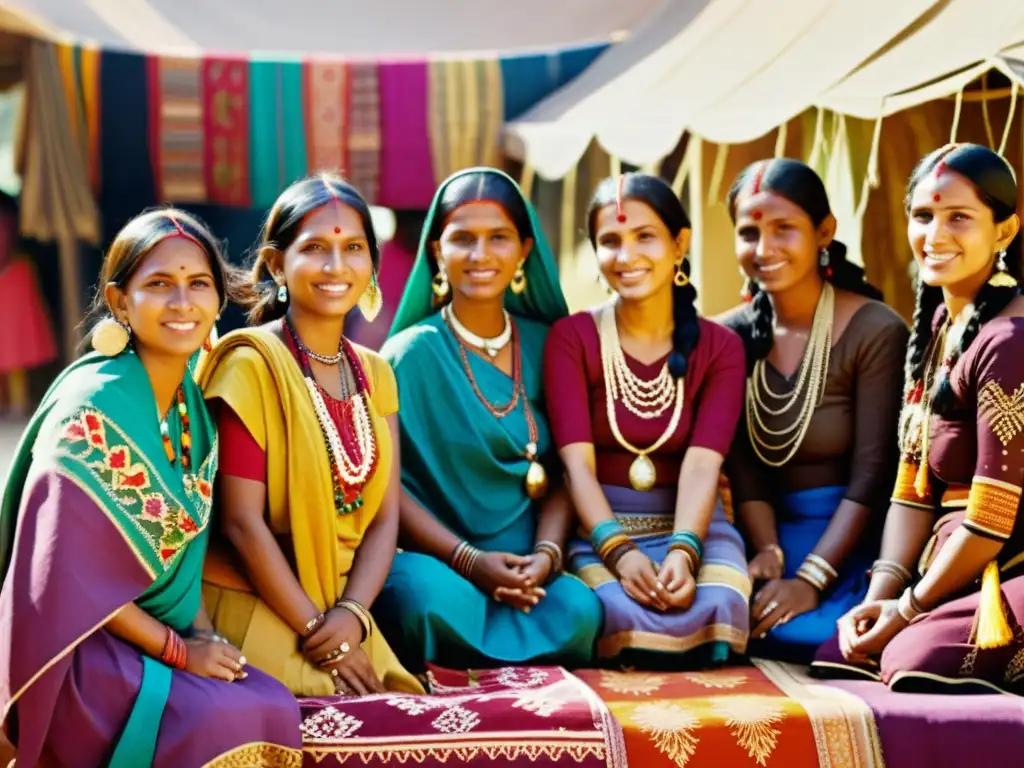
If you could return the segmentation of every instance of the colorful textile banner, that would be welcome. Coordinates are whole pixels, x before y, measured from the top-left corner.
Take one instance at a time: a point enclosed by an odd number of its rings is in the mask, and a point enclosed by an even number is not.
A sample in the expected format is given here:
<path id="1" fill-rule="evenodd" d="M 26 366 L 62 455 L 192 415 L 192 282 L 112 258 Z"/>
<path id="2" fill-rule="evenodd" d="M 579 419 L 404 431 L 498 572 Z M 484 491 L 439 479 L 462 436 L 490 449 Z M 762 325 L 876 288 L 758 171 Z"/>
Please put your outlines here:
<path id="1" fill-rule="evenodd" d="M 349 75 L 348 67 L 345 63 L 320 60 L 305 61 L 304 86 L 308 163 L 309 173 L 326 172 L 344 175 L 346 170 L 346 146 Z"/>
<path id="2" fill-rule="evenodd" d="M 250 181 L 252 205 L 257 208 L 269 208 L 283 189 L 307 174 L 307 154 L 304 121 L 303 86 L 303 67 L 301 62 L 253 61 L 250 65 L 249 79 L 250 85 Z"/>
<path id="3" fill-rule="evenodd" d="M 249 67 L 247 60 L 239 58 L 206 58 L 203 62 L 203 82 L 204 176 L 209 202 L 248 208 L 251 199 L 249 184 Z"/>
<path id="4" fill-rule="evenodd" d="M 69 120 L 76 144 L 80 147 L 88 173 L 90 184 L 94 192 L 98 191 L 100 179 L 100 51 L 94 47 L 59 43 L 56 47 L 64 93 L 69 115 Z"/>
<path id="5" fill-rule="evenodd" d="M 375 203 L 379 196 L 380 180 L 381 127 L 380 122 L 380 88 L 377 65 L 373 63 L 352 63 L 349 68 L 348 134 L 347 138 L 348 162 L 346 169 L 348 178 L 369 203 Z"/>
<path id="6" fill-rule="evenodd" d="M 148 61 L 150 114 L 149 118 L 151 163 L 153 167 L 156 195 L 158 202 L 201 203 L 209 199 L 204 170 L 205 156 L 204 118 L 202 97 L 203 61 L 197 58 L 165 57 L 149 56 Z"/>
<path id="7" fill-rule="evenodd" d="M 503 117 L 503 94 L 501 65 L 495 60 L 470 60 L 466 61 L 436 61 L 429 64 L 429 95 L 428 106 L 430 142 L 435 184 L 439 184 L 452 173 L 465 168 L 479 165 L 498 167 L 501 161 L 499 141 Z"/>

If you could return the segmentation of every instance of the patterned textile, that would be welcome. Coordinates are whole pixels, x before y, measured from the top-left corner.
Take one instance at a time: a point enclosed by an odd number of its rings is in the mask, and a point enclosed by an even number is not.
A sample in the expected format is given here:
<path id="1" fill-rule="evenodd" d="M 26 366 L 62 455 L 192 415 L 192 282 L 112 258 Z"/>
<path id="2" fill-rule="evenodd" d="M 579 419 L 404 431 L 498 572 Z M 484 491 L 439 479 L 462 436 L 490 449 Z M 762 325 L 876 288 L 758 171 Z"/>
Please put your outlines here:
<path id="1" fill-rule="evenodd" d="M 99 151 L 100 111 L 100 54 L 98 48 L 61 43 L 56 46 L 57 54 L 72 132 L 85 160 L 91 186 L 94 191 L 99 190 L 99 177 L 100 155 Z"/>
<path id="2" fill-rule="evenodd" d="M 280 192 L 292 182 L 307 174 L 307 161 L 303 106 L 303 67 L 299 61 L 253 61 L 250 65 L 249 77 L 250 89 L 250 175 L 252 207 L 265 210 L 271 206 Z"/>
<path id="3" fill-rule="evenodd" d="M 307 143 L 309 173 L 328 172 L 344 174 L 346 169 L 346 147 L 348 91 L 350 74 L 348 66 L 342 62 L 313 60 L 305 63 L 304 68 L 305 80 L 304 84 L 305 96 Z"/>
<path id="4" fill-rule="evenodd" d="M 150 148 L 157 199 L 161 202 L 198 203 L 207 201 L 207 188 L 204 173 L 204 127 L 202 93 L 202 80 L 203 60 L 196 58 L 183 58 L 150 56 L 147 61 L 149 74 L 150 136 Z"/>
<path id="5" fill-rule="evenodd" d="M 435 182 L 439 184 L 455 171 L 474 166 L 499 167 L 501 158 L 499 136 L 503 118 L 502 70 L 498 61 L 476 61 L 436 61 L 429 64 L 429 93 L 428 106 L 430 142 Z"/>
<path id="6" fill-rule="evenodd" d="M 618 768 L 626 765 L 621 729 L 599 698 L 577 678 L 558 667 L 523 667 L 464 673 L 433 668 L 428 674 L 433 693 L 427 696 L 387 694 L 348 699 L 330 698 L 301 700 L 305 766 L 328 766 L 338 763 L 365 766 L 413 765 L 576 766 L 583 768 Z"/>
<path id="7" fill-rule="evenodd" d="M 349 93 L 348 105 L 349 127 L 347 140 L 348 164 L 345 170 L 349 179 L 369 203 L 375 203 L 379 195 L 380 177 L 381 130 L 380 121 L 380 89 L 377 64 L 373 63 L 352 63 L 349 67 Z"/>
<path id="8" fill-rule="evenodd" d="M 756 666 L 724 668 L 705 672 L 673 673 L 645 673 L 590 670 L 576 673 L 599 694 L 622 725 L 629 764 L 649 768 L 693 768 L 727 766 L 839 766 L 855 768 L 884 765 L 877 730 L 871 710 L 854 695 L 813 682 L 798 667 L 775 662 L 755 661 Z"/>
<path id="9" fill-rule="evenodd" d="M 238 58 L 232 59 L 208 58 L 203 61 L 203 87 L 204 167 L 206 184 L 210 203 L 246 207 L 250 206 L 249 169 L 249 103 L 248 61 Z"/>

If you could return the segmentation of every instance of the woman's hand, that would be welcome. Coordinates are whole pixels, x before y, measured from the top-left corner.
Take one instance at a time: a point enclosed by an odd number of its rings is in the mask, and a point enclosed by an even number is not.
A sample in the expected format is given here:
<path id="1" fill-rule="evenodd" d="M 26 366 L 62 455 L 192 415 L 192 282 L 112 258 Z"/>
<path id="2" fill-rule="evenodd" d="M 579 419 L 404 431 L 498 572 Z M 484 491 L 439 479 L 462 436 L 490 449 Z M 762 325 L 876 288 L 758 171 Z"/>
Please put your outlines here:
<path id="1" fill-rule="evenodd" d="M 753 557 L 748 564 L 748 568 L 749 576 L 752 582 L 763 581 L 768 581 L 782 578 L 783 574 L 783 569 L 782 562 L 777 552 L 770 550 L 763 550 Z"/>
<path id="2" fill-rule="evenodd" d="M 860 604 L 840 619 L 840 647 L 847 661 L 855 662 L 879 657 L 888 644 L 909 623 L 899 614 L 897 599 L 889 599 Z M 848 640 L 848 648 L 843 647 L 844 633 Z"/>
<path id="3" fill-rule="evenodd" d="M 385 689 L 381 681 L 374 670 L 366 653 L 360 647 L 356 646 L 331 661 L 323 667 L 329 670 L 335 682 L 335 693 L 341 695 L 363 696 L 374 693 L 384 693 Z"/>
<path id="4" fill-rule="evenodd" d="M 876 665 L 876 661 L 868 656 L 853 650 L 854 644 L 858 642 L 860 637 L 873 626 L 874 621 L 865 619 L 854 619 L 855 614 L 860 607 L 872 601 L 867 601 L 856 606 L 845 614 L 837 621 L 838 643 L 840 651 L 845 659 L 853 664 Z"/>
<path id="5" fill-rule="evenodd" d="M 751 632 L 751 637 L 761 639 L 773 628 L 789 621 L 799 615 L 816 609 L 820 603 L 820 593 L 812 586 L 801 579 L 775 579 L 770 581 L 755 595 L 751 608 L 751 617 L 756 624 Z"/>
<path id="6" fill-rule="evenodd" d="M 350 653 L 359 647 L 362 641 L 363 626 L 353 612 L 343 608 L 334 608 L 327 612 L 323 624 L 304 640 L 301 645 L 303 654 L 310 663 L 323 667 L 328 665 L 343 654 Z"/>
<path id="7" fill-rule="evenodd" d="M 201 677 L 224 680 L 230 682 L 248 677 L 245 671 L 246 660 L 237 649 L 225 642 L 218 640 L 192 638 L 184 641 L 187 649 L 185 671 Z"/>
<path id="8" fill-rule="evenodd" d="M 520 573 L 525 576 L 527 580 L 523 588 L 497 587 L 493 595 L 495 600 L 509 604 L 528 614 L 547 594 L 542 585 L 548 581 L 553 565 L 551 558 L 543 553 L 535 553 L 525 558 L 529 563 L 519 568 Z"/>
<path id="9" fill-rule="evenodd" d="M 674 550 L 667 554 L 658 575 L 658 581 L 665 586 L 666 593 L 665 602 L 669 608 L 675 609 L 686 610 L 692 606 L 696 595 L 696 579 L 691 570 L 691 560 L 681 550 Z"/>
<path id="10" fill-rule="evenodd" d="M 615 568 L 619 580 L 627 594 L 639 604 L 663 611 L 668 609 L 668 592 L 665 586 L 658 578 L 658 574 L 652 561 L 638 549 L 632 549 L 620 557 Z"/>
<path id="11" fill-rule="evenodd" d="M 484 552 L 477 559 L 470 575 L 470 580 L 485 594 L 497 600 L 498 589 L 503 587 L 502 594 L 522 593 L 528 590 L 528 576 L 521 570 L 530 564 L 530 558 L 502 552 Z"/>

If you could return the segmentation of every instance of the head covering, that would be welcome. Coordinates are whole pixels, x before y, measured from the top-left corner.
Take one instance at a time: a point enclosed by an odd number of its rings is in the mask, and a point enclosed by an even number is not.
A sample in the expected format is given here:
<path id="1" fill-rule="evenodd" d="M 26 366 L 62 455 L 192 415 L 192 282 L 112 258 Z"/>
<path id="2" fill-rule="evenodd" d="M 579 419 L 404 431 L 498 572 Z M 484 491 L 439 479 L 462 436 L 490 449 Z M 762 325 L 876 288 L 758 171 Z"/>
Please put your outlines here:
<path id="1" fill-rule="evenodd" d="M 506 178 L 521 197 L 528 214 L 533 235 L 533 245 L 523 267 L 527 280 L 527 290 L 517 296 L 508 288 L 505 294 L 505 307 L 510 313 L 550 325 L 558 319 L 568 314 L 568 308 L 560 285 L 557 264 L 541 227 L 534 208 L 513 179 L 500 170 L 484 167 L 476 167 L 457 172 L 444 181 L 436 192 L 424 222 L 415 260 L 389 333 L 389 338 L 425 319 L 437 311 L 433 304 L 432 280 L 434 275 L 429 237 L 444 191 L 454 180 L 470 174 L 493 174 Z"/>

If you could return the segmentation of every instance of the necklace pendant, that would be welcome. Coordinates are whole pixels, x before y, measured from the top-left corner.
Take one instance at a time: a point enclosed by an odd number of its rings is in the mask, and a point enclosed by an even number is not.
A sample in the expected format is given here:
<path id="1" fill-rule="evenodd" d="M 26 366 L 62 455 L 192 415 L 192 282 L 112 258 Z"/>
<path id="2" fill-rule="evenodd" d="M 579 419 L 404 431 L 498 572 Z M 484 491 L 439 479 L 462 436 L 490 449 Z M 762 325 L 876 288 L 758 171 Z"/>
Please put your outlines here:
<path id="1" fill-rule="evenodd" d="M 649 491 L 655 485 L 657 477 L 656 469 L 654 464 L 646 454 L 639 454 L 632 463 L 629 470 L 628 477 L 631 485 L 635 490 L 643 492 Z"/>
<path id="2" fill-rule="evenodd" d="M 540 463 L 536 461 L 531 461 L 525 479 L 525 485 L 528 497 L 533 500 L 541 499 L 546 493 L 548 486 L 548 479 L 546 471 Z"/>
<path id="3" fill-rule="evenodd" d="M 486 354 L 492 359 L 496 357 L 499 351 L 498 349 L 489 345 L 485 347 Z"/>

